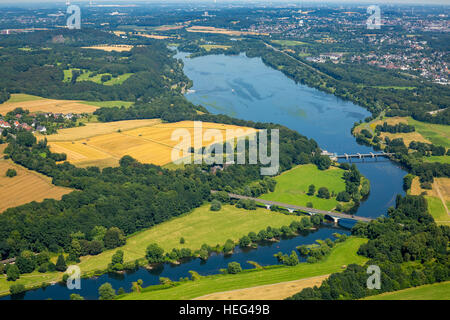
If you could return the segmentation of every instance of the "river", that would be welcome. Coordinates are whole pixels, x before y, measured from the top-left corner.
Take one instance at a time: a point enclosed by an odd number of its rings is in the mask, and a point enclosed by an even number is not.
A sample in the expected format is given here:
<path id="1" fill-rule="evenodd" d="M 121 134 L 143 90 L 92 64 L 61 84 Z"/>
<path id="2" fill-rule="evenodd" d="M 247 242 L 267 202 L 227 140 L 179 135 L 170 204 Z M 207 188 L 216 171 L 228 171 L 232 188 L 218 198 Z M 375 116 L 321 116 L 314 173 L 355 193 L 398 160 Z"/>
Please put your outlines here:
<path id="1" fill-rule="evenodd" d="M 246 120 L 279 123 L 317 141 L 322 149 L 340 153 L 369 152 L 373 150 L 369 147 L 358 145 L 349 132 L 354 123 L 370 115 L 366 110 L 354 104 L 306 86 L 297 84 L 278 71 L 266 66 L 260 58 L 248 58 L 242 54 L 238 56 L 215 55 L 188 59 L 185 53 L 178 53 L 177 58 L 183 59 L 185 65 L 184 72 L 194 83 L 193 89 L 185 95 L 191 102 L 205 106 L 210 112 L 216 114 L 221 113 Z M 136 271 L 119 275 L 115 274 L 106 274 L 96 278 L 81 280 L 81 290 L 68 290 L 62 283 L 43 288 L 29 291 L 22 295 L 14 297 L 8 296 L 0 300 L 13 299 L 69 299 L 70 293 L 77 293 L 88 299 L 98 299 L 98 286 L 109 281 L 116 290 L 122 287 L 129 293 L 133 281 L 142 279 L 145 286 L 159 283 L 159 277 L 167 277 L 173 280 L 189 276 L 189 271 L 193 270 L 202 275 L 216 274 L 231 261 L 237 261 L 245 268 L 251 268 L 247 261 L 255 261 L 262 265 L 271 265 L 279 263 L 273 255 L 278 252 L 289 253 L 301 244 L 311 244 L 320 239 L 331 238 L 334 232 L 349 234 L 348 229 L 326 224 L 317 230 L 275 243 L 260 245 L 257 249 L 243 250 L 237 247 L 233 255 L 213 254 L 206 262 L 196 259 L 177 265 L 163 265 L 154 270 L 140 269 Z M 363 175 L 371 181 L 371 192 L 367 200 L 362 203 L 356 214 L 374 218 L 384 214 L 389 206 L 394 205 L 396 195 L 404 193 L 402 189 L 402 178 L 406 173 L 394 163 L 388 160 L 354 161 Z"/>

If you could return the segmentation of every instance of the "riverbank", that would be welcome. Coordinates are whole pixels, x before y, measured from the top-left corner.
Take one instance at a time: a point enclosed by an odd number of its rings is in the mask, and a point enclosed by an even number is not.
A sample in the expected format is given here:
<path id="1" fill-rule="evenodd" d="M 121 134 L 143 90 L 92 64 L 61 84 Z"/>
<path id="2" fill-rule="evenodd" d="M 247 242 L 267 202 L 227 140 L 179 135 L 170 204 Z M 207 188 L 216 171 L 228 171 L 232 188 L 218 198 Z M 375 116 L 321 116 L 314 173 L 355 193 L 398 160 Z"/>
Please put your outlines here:
<path id="1" fill-rule="evenodd" d="M 172 287 L 158 290 L 152 286 L 145 288 L 139 293 L 132 293 L 118 297 L 118 299 L 129 300 L 176 300 L 191 299 L 213 293 L 277 283 L 308 278 L 332 273 L 342 271 L 344 266 L 354 263 L 363 265 L 367 260 L 367 258 L 356 255 L 358 248 L 368 240 L 366 239 L 351 237 L 344 242 L 337 244 L 329 256 L 319 262 L 311 264 L 307 263 L 301 263 L 296 266 L 288 266 L 280 265 L 268 267 L 264 269 L 253 269 L 244 271 L 238 274 L 222 274 L 202 277 L 194 281 L 186 281 Z"/>
<path id="2" fill-rule="evenodd" d="M 144 259 L 147 246 L 151 243 L 156 243 L 163 248 L 165 252 L 169 252 L 174 248 L 187 248 L 193 251 L 200 249 L 203 244 L 211 246 L 222 245 L 229 239 L 236 242 L 243 236 L 252 231 L 257 232 L 268 227 L 280 228 L 285 225 L 289 225 L 292 221 L 300 221 L 303 216 L 288 215 L 259 208 L 252 210 L 239 209 L 230 205 L 223 205 L 221 210 L 217 212 L 210 211 L 210 204 L 206 204 L 188 213 L 128 237 L 126 245 L 115 249 L 102 252 L 98 255 L 81 257 L 81 261 L 78 265 L 83 275 L 88 276 L 101 275 L 107 269 L 113 255 L 118 250 L 122 250 L 124 254 L 124 262 L 128 263 Z M 63 273 L 40 273 L 36 271 L 30 274 L 23 274 L 16 282 L 6 281 L 6 275 L 0 279 L 0 296 L 9 294 L 9 286 L 14 283 L 23 283 L 27 289 L 39 287 L 44 283 L 57 282 L 62 280 Z M 184 243 L 180 243 L 180 238 L 184 238 Z"/>

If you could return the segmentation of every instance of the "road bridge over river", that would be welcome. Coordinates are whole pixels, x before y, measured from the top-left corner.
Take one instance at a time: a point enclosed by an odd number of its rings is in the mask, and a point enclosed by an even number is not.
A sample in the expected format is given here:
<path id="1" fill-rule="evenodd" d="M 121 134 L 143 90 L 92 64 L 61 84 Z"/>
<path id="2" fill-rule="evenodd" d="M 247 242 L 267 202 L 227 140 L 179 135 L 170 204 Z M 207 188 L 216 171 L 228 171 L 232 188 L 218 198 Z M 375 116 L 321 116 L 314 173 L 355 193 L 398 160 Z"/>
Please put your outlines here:
<path id="1" fill-rule="evenodd" d="M 348 219 L 365 222 L 369 222 L 373 220 L 372 218 L 364 217 L 343 213 L 332 211 L 328 211 L 311 208 L 289 204 L 279 202 L 250 197 L 231 193 L 228 193 L 229 197 L 233 199 L 240 199 L 253 200 L 258 203 L 265 204 L 267 209 L 271 209 L 272 206 L 276 206 L 281 207 L 286 209 L 290 212 L 299 211 L 309 215 L 313 215 L 318 213 L 322 214 L 326 217 L 332 218 L 333 221 L 337 223 L 341 219 Z M 213 193 L 218 191 L 212 191 Z"/>

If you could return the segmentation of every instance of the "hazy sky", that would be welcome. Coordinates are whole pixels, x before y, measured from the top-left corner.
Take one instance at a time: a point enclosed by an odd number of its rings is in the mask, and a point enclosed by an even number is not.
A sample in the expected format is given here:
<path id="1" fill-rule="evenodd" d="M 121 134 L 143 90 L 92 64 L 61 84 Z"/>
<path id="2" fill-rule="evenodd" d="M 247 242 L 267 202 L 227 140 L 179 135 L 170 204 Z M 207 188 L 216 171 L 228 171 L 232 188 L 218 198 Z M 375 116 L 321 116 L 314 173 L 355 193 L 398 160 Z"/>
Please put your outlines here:
<path id="1" fill-rule="evenodd" d="M 249 0 L 249 2 L 268 3 L 290 2 L 307 4 L 308 3 L 325 3 L 329 2 L 347 4 L 351 3 L 387 4 L 387 3 L 394 4 L 396 3 L 401 4 L 445 4 L 450 5 L 450 0 L 308 0 L 304 1 L 300 0 Z M 154 2 L 173 2 L 180 3 L 184 2 L 191 3 L 199 2 L 208 3 L 214 3 L 214 0 L 130 0 L 94 0 L 94 4 L 109 3 L 119 3 Z M 0 4 L 28 3 L 34 3 L 32 4 L 54 2 L 52 3 L 66 2 L 66 0 L 0 0 Z M 245 2 L 245 0 L 215 0 L 219 3 L 234 2 Z M 90 0 L 72 0 L 73 3 L 80 2 L 87 2 Z"/>

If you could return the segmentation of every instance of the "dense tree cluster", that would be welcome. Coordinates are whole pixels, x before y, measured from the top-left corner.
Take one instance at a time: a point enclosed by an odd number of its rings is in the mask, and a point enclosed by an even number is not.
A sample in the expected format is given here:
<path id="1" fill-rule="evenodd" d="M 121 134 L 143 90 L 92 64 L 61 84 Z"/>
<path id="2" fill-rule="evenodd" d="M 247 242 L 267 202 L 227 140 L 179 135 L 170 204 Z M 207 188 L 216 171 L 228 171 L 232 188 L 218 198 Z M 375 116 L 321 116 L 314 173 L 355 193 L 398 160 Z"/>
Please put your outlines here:
<path id="1" fill-rule="evenodd" d="M 0 93 L 0 103 L 8 98 L 10 93 L 26 93 L 48 98 L 78 100 L 95 101 L 117 100 L 124 101 L 148 101 L 172 90 L 179 92 L 190 81 L 183 73 L 183 63 L 173 57 L 174 52 L 160 42 L 147 40 L 145 46 L 137 46 L 128 52 L 111 52 L 81 48 L 88 45 L 103 43 L 113 44 L 120 40 L 124 40 L 109 33 L 88 29 L 74 31 L 62 31 L 34 32 L 32 37 L 43 38 L 43 42 L 39 42 L 26 36 L 15 35 L 8 37 L 2 37 L 0 44 L 3 48 L 0 60 L 0 88 L 4 88 Z M 133 74 L 122 83 L 109 86 L 93 81 L 76 81 L 82 73 L 87 73 L 91 76 L 105 74 L 115 77 L 126 74 Z M 64 44 L 51 40 L 55 37 L 64 40 Z M 65 81 L 65 72 L 70 74 L 70 81 Z M 30 46 L 30 50 L 19 50 L 24 45 Z"/>
<path id="2" fill-rule="evenodd" d="M 328 238 L 322 241 L 318 241 L 320 244 L 308 245 L 302 245 L 296 248 L 299 252 L 300 256 L 305 257 L 308 263 L 314 263 L 321 260 L 330 254 L 332 249 L 337 243 L 344 242 L 348 237 L 344 234 L 335 234 L 336 240 L 334 241 Z"/>
<path id="3" fill-rule="evenodd" d="M 442 156 L 446 154 L 446 148 L 443 146 L 439 146 L 432 144 L 414 141 L 411 141 L 409 145 L 409 149 L 415 150 L 422 156 Z"/>
<path id="4" fill-rule="evenodd" d="M 377 125 L 375 130 L 380 132 L 399 133 L 406 133 L 413 132 L 415 131 L 415 127 L 413 125 L 409 125 L 401 122 L 394 125 L 390 125 L 386 122 L 384 122 L 383 125 Z"/>

